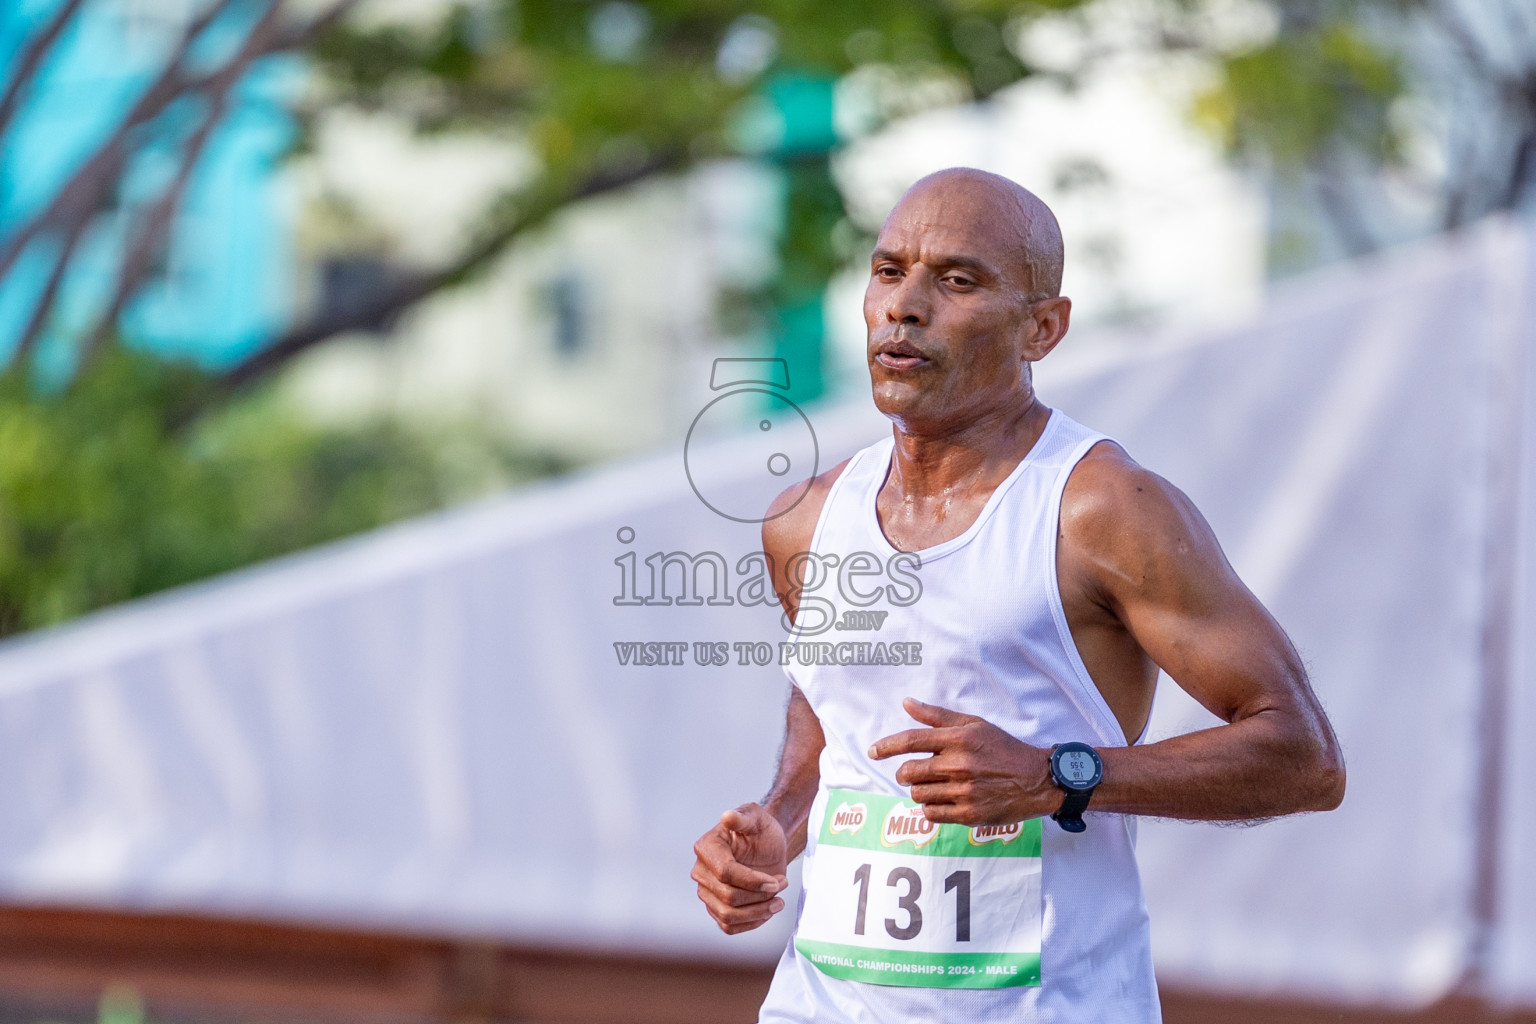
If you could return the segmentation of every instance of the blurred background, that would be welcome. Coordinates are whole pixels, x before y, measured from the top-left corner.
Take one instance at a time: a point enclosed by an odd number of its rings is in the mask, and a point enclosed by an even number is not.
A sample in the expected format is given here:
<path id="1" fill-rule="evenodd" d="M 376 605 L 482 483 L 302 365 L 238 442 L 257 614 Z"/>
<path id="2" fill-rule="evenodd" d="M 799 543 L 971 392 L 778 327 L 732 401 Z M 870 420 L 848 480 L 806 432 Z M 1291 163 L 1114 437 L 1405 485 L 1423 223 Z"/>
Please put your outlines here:
<path id="1" fill-rule="evenodd" d="M 1149 822 L 1143 854 L 1168 1021 L 1536 1021 L 1536 657 L 1525 650 L 1536 629 L 1536 11 L 1527 0 L 898 0 L 812 4 L 791 0 L 7 0 L 0 8 L 0 630 L 0 1020 L 751 1021 L 787 929 L 730 942 L 713 933 L 687 879 L 692 841 L 723 808 L 760 795 L 771 775 L 786 684 L 771 664 L 627 666 L 614 645 L 636 641 L 772 641 L 783 635 L 772 608 L 698 600 L 698 552 L 722 552 L 720 574 L 757 547 L 756 526 L 713 514 L 723 494 L 758 502 L 756 431 L 809 425 L 814 443 L 791 479 L 830 465 L 887 429 L 869 406 L 860 303 L 873 236 L 898 195 L 923 173 L 959 164 L 999 171 L 1042 195 L 1063 224 L 1074 334 L 1039 372 L 1043 398 L 1115 436 L 1197 498 L 1248 580 L 1293 632 L 1351 755 L 1351 798 L 1337 815 L 1237 831 Z M 716 360 L 779 359 L 788 376 L 733 393 Z M 1165 685 L 1153 732 L 1203 727 L 1202 713 Z M 642 562 L 658 601 L 633 596 Z"/>

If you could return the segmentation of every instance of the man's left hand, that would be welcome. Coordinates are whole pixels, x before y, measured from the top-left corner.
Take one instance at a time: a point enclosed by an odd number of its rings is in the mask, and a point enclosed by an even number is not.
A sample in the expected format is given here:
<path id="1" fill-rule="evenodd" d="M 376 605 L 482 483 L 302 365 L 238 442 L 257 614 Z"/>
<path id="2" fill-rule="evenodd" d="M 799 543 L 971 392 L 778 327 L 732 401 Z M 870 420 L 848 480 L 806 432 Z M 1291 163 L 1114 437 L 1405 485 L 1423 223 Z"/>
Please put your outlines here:
<path id="1" fill-rule="evenodd" d="M 909 760 L 896 771 L 896 782 L 909 787 L 912 800 L 922 805 L 928 821 L 968 825 L 1007 824 L 1049 814 L 1059 809 L 1063 794 L 1050 780 L 1049 751 L 1026 744 L 981 718 L 907 698 L 902 705 L 910 716 L 927 727 L 901 731 L 876 741 L 870 749 L 871 758 L 877 760 L 911 753 L 930 753 L 931 757 Z"/>

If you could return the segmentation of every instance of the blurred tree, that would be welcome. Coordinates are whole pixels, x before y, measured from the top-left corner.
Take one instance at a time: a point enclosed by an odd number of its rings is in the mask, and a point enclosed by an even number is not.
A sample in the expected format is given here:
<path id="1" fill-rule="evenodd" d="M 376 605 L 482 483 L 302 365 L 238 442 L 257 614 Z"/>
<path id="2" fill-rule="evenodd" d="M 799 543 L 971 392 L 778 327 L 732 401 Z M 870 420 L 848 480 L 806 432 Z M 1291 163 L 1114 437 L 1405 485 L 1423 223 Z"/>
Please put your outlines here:
<path id="1" fill-rule="evenodd" d="M 1028 73 L 1003 42 L 1022 9 L 1015 0 L 851 2 L 813 5 L 799 0 L 588 2 L 565 0 L 487 0 L 449 5 L 431 24 L 358 28 L 347 23 L 324 35 L 314 54 L 328 84 L 313 111 L 339 104 L 408 113 L 419 132 L 514 132 L 531 142 L 540 168 L 534 180 L 510 185 L 481 220 L 481 234 L 459 256 L 434 271 L 402 273 L 365 303 L 297 324 L 228 375 L 237 385 L 344 328 L 380 321 L 443 286 L 463 280 L 496 256 L 515 238 L 566 205 L 658 173 L 679 172 L 695 162 L 747 153 L 777 161 L 786 169 L 786 209 L 780 256 L 782 275 L 754 298 L 774 324 L 779 350 L 808 371 L 796 377 L 801 398 L 819 391 L 820 297 L 836 264 L 830 236 L 844 212 L 828 163 L 837 140 L 832 91 L 838 79 L 860 66 L 886 68 L 890 85 L 873 115 L 891 117 L 932 104 L 933 82 L 943 81 L 939 102 L 984 98 Z"/>
<path id="2" fill-rule="evenodd" d="M 1067 69 L 1019 44 L 1040 18 L 1093 22 L 1109 9 L 1129 11 L 1154 29 L 1132 44 L 1199 53 L 1221 72 L 1196 112 L 1241 157 L 1312 188 L 1351 252 L 1374 248 L 1383 232 L 1364 189 L 1417 190 L 1444 227 L 1523 202 L 1536 175 L 1536 14 L 1527 0 L 1151 0 L 1146 1 L 890 0 L 815 4 L 791 0 L 461 0 L 409 25 L 346 18 L 358 0 L 205 0 L 157 76 L 115 128 L 43 208 L 0 238 L 0 279 L 34 241 L 49 239 L 54 268 L 35 303 L 14 362 L 24 362 L 44 325 L 76 244 L 111 201 L 117 180 L 173 104 L 195 98 L 200 114 L 175 147 L 178 166 L 158 200 L 140 206 L 113 285 L 83 348 L 86 361 L 116 336 L 118 316 L 155 271 L 186 185 L 231 90 L 255 62 L 280 51 L 307 50 L 325 80 L 302 114 L 346 104 L 405 113 L 420 132 L 516 132 L 534 147 L 540 167 L 533 179 L 511 183 L 479 220 L 480 234 L 456 257 L 435 268 L 394 272 L 354 301 L 327 306 L 222 372 L 223 393 L 262 377 L 301 351 L 349 329 L 375 329 L 429 294 L 469 278 L 525 231 L 569 203 L 744 148 L 742 126 L 768 96 L 781 112 L 778 134 L 744 144 L 791 166 L 784 265 L 788 279 L 771 289 L 786 321 L 813 300 L 801 277 L 821 277 L 836 264 L 830 235 L 842 212 L 827 166 L 831 113 L 819 139 L 796 138 L 793 93 L 858 72 L 875 97 L 875 123 L 936 103 L 977 100 L 1044 68 L 1070 79 L 1097 56 L 1091 46 Z M 89 0 L 60 0 L 14 60 L 0 96 L 0 142 L 64 27 Z M 243 42 L 212 68 L 194 58 L 210 24 L 234 9 L 253 10 Z M 1425 136 L 1435 136 L 1444 166 L 1426 171 L 1423 159 Z M 1232 22 L 1268 24 L 1270 31 L 1231 34 Z"/>
<path id="3" fill-rule="evenodd" d="M 1346 254 L 1361 254 L 1406 234 L 1461 225 L 1495 210 L 1516 208 L 1536 192 L 1536 7 L 1525 0 L 1061 0 L 1045 3 L 1008 0 L 901 0 L 814 5 L 798 0 L 583 2 L 577 0 L 487 0 L 451 6 L 430 26 L 359 31 L 344 25 L 325 35 L 316 53 L 332 87 L 322 102 L 411 109 L 422 132 L 518 127 L 535 141 L 545 174 L 531 186 L 509 192 L 487 219 L 484 240 L 442 273 L 403 280 L 365 312 L 375 317 L 477 267 L 520 231 L 572 199 L 699 160 L 746 150 L 777 160 L 788 172 L 780 277 L 759 295 L 777 318 L 780 352 L 793 355 L 815 345 L 820 287 L 840 263 L 831 235 L 845 212 L 826 159 L 838 140 L 832 123 L 831 82 L 859 79 L 876 105 L 865 131 L 924 106 L 981 100 L 1029 75 L 1050 74 L 1070 82 L 1125 46 L 1192 55 L 1216 71 L 1215 82 L 1199 99 L 1194 114 L 1226 144 L 1235 159 L 1316 200 L 1318 221 Z M 333 322 L 300 325 L 237 373 L 255 372 L 335 329 Z M 1086 42 L 1073 58 L 1029 42 L 1032 28 L 1076 21 Z M 778 119 L 760 138 L 743 140 L 742 124 L 760 114 L 766 97 Z"/>
<path id="4" fill-rule="evenodd" d="M 116 337 L 120 313 L 153 274 L 186 185 L 231 90 L 253 63 L 281 50 L 309 49 L 327 83 L 303 114 L 342 104 L 404 112 L 421 132 L 518 132 L 539 156 L 539 173 L 529 182 L 512 183 L 479 221 L 482 231 L 458 256 L 433 269 L 395 272 L 358 301 L 331 305 L 288 329 L 221 374 L 224 393 L 263 377 L 301 351 L 349 329 L 374 329 L 427 295 L 470 277 L 523 232 L 567 204 L 740 149 L 735 130 L 750 99 L 806 83 L 826 83 L 828 125 L 831 82 L 857 66 L 882 66 L 891 72 L 881 112 L 892 116 L 922 105 L 936 79 L 954 85 L 940 96 L 983 98 L 1027 73 L 1003 42 L 1019 10 L 1015 0 L 905 1 L 810 4 L 797 0 L 742 2 L 515 0 L 445 3 L 435 21 L 410 27 L 344 19 L 357 0 L 330 0 L 319 16 L 300 18 L 287 0 L 206 0 L 157 77 L 95 152 L 84 160 L 51 202 L 0 238 L 0 279 L 34 241 L 50 239 L 53 270 L 36 301 L 14 362 L 25 363 L 49 315 L 77 242 L 109 204 L 117 181 L 136 149 L 149 144 L 164 113 L 181 99 L 195 98 L 200 115 L 175 148 L 178 168 L 158 200 L 142 205 L 107 302 L 81 344 L 85 363 Z M 839 202 L 825 166 L 832 136 L 808 145 L 789 134 L 763 143 L 760 150 L 794 157 L 789 264 L 826 268 Z M 15 60 L 0 100 L 0 140 L 66 22 L 79 15 L 81 0 L 62 0 Z M 216 20 L 233 8 L 257 10 L 239 47 L 211 71 L 195 60 L 200 38 Z M 798 229 L 808 215 L 819 227 L 811 233 Z"/>
<path id="5" fill-rule="evenodd" d="M 1213 48 L 1195 32 L 1174 30 L 1166 37 L 1176 45 L 1204 46 L 1217 57 L 1221 80 L 1198 101 L 1197 116 L 1223 139 L 1236 159 L 1267 169 L 1280 185 L 1316 205 L 1315 220 L 1331 229 L 1342 254 L 1359 255 L 1407 235 L 1458 227 L 1495 211 L 1515 209 L 1536 200 L 1536 4 L 1524 0 L 1269 0 L 1260 9 L 1273 23 L 1258 45 Z M 1301 252 L 1292 263 L 1316 258 Z"/>
<path id="6" fill-rule="evenodd" d="M 200 370 L 109 346 L 66 392 L 41 395 L 14 373 L 0 379 L 0 636 L 63 621 L 88 610 L 167 588 L 442 506 L 456 498 L 559 469 L 492 439 L 457 436 L 457 447 L 381 422 L 344 429 L 317 428 L 292 415 L 271 392 L 243 397 L 186 429 L 187 414 L 219 383 Z"/>

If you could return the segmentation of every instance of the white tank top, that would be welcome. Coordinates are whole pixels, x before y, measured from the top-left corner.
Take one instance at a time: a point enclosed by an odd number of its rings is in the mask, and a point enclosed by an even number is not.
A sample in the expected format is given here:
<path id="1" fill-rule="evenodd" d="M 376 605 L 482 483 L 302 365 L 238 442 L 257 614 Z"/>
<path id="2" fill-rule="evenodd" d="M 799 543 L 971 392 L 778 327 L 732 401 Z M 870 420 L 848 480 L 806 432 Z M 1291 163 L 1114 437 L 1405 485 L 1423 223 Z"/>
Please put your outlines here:
<path id="1" fill-rule="evenodd" d="M 806 860 L 816 856 L 816 828 L 832 788 L 908 797 L 893 775 L 907 757 L 871 762 L 866 750 L 879 737 L 919 726 L 900 706 L 906 696 L 984 718 L 1026 743 L 1042 747 L 1075 740 L 1098 746 L 1124 746 L 1128 740 L 1085 668 L 1071 637 L 1059 593 L 1055 559 L 1060 501 L 1071 470 L 1101 436 L 1053 410 L 1043 434 L 960 536 L 918 552 L 921 594 L 905 606 L 884 599 L 867 609 L 853 606 L 832 579 L 812 592 L 830 600 L 835 622 L 848 611 L 889 611 L 877 631 L 851 632 L 834 628 L 810 637 L 821 616 L 802 612 L 790 641 L 885 643 L 891 660 L 903 661 L 913 642 L 921 644 L 920 664 L 870 664 L 869 648 L 838 657 L 791 659 L 785 671 L 815 709 L 826 738 Z M 1088 810 L 1086 831 L 1073 836 L 1046 818 L 1041 829 L 1039 985 L 988 989 L 901 987 L 835 978 L 819 969 L 789 944 L 760 1013 L 761 1024 L 925 1021 L 1144 1024 L 1161 1020 L 1151 958 L 1149 923 L 1134 855 L 1134 818 Z M 875 499 L 888 474 L 894 441 L 890 437 L 855 454 L 827 495 L 811 545 L 815 554 L 845 560 L 856 551 L 872 554 L 860 566 L 884 565 L 897 553 L 879 528 Z M 906 582 L 891 575 L 851 577 L 857 601 L 881 584 Z M 908 602 L 912 588 L 896 585 L 886 596 Z"/>

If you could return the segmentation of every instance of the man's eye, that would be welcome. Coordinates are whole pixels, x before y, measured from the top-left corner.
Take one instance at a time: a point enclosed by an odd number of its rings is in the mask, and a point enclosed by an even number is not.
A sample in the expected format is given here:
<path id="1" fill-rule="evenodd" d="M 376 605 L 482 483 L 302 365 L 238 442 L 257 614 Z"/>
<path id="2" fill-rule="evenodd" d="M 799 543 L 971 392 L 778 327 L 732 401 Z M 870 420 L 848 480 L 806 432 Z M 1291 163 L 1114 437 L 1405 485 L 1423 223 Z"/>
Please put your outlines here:
<path id="1" fill-rule="evenodd" d="M 897 268 L 889 266 L 877 268 L 876 275 L 885 279 L 894 279 L 899 276 L 900 272 Z"/>
<path id="2" fill-rule="evenodd" d="M 974 282 L 968 278 L 960 276 L 950 276 L 949 281 L 953 284 L 960 287 L 969 287 L 974 285 Z"/>

